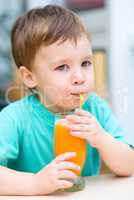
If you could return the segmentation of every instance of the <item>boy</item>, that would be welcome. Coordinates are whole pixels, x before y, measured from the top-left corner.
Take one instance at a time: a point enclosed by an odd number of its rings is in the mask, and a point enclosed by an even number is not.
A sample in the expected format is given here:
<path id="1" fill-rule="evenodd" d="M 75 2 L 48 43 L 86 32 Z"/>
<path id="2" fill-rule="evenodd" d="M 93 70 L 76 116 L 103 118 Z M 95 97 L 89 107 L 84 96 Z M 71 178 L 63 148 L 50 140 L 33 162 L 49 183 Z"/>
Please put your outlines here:
<path id="1" fill-rule="evenodd" d="M 69 122 L 67 126 L 73 136 L 84 138 L 87 142 L 87 156 L 84 168 L 82 172 L 82 176 L 98 175 L 100 166 L 99 157 L 101 157 L 110 169 L 116 174 L 122 176 L 128 176 L 132 174 L 134 170 L 134 151 L 127 143 L 122 135 L 122 131 L 110 109 L 106 103 L 93 93 L 93 86 L 94 82 L 93 77 L 92 52 L 91 48 L 90 37 L 78 16 L 68 10 L 58 6 L 49 5 L 43 8 L 37 8 L 30 11 L 17 19 L 12 31 L 12 50 L 15 62 L 18 68 L 24 83 L 30 90 L 36 90 L 37 94 L 27 96 L 16 102 L 11 104 L 1 111 L 0 118 L 0 195 L 42 195 L 49 194 L 61 188 L 69 188 L 73 184 L 67 180 L 72 179 L 77 179 L 76 175 L 72 170 L 80 170 L 79 166 L 72 162 L 67 161 L 71 158 L 75 156 L 75 152 L 68 152 L 55 158 L 53 150 L 54 144 L 54 131 L 55 113 L 60 112 L 67 112 L 79 108 L 80 94 L 84 96 L 84 102 L 83 109 L 77 109 L 74 115 L 67 115 L 65 119 Z"/>

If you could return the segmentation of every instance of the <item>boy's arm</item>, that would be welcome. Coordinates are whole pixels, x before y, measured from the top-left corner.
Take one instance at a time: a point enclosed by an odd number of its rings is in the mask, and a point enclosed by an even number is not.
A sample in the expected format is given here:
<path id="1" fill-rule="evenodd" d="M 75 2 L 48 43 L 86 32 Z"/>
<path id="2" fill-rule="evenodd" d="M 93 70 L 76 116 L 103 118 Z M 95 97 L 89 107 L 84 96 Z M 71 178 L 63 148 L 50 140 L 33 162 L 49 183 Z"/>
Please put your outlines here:
<path id="1" fill-rule="evenodd" d="M 31 173 L 17 172 L 19 171 L 12 170 L 5 167 L 0 166 L 0 195 L 33 195 L 35 194 L 34 183 L 34 177 L 35 175 Z"/>
<path id="2" fill-rule="evenodd" d="M 86 111 L 82 110 L 77 110 L 74 115 L 69 115 L 66 117 L 68 121 L 67 127 L 70 131 L 70 133 L 74 136 L 82 138 L 87 140 L 88 143 L 99 151 L 102 158 L 108 167 L 116 174 L 122 176 L 128 176 L 134 173 L 134 150 L 126 144 L 125 143 L 123 139 L 119 133 L 117 135 L 118 129 L 119 131 L 121 130 L 116 128 L 116 134 L 115 138 L 107 132 L 109 131 L 104 130 L 96 118 L 92 115 Z M 114 122 L 113 119 L 111 123 Z"/>
<path id="3" fill-rule="evenodd" d="M 110 135 L 111 134 L 106 133 L 102 136 L 101 134 L 100 145 L 99 143 L 98 149 L 102 158 L 106 164 L 110 169 L 111 170 L 116 174 L 120 176 L 128 176 L 133 174 L 134 172 L 134 150 L 126 144 L 117 140 Z"/>

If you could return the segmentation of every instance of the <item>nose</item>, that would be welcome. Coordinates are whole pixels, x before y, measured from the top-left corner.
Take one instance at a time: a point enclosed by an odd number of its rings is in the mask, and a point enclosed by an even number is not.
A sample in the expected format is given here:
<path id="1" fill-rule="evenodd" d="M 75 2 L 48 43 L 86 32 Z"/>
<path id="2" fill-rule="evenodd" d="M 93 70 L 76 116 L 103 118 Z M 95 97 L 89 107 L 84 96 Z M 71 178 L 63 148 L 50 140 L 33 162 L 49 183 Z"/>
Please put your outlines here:
<path id="1" fill-rule="evenodd" d="M 72 85 L 80 85 L 84 83 L 85 81 L 85 76 L 83 72 L 81 71 L 83 70 L 78 70 L 74 72 L 73 71 L 72 78 Z"/>

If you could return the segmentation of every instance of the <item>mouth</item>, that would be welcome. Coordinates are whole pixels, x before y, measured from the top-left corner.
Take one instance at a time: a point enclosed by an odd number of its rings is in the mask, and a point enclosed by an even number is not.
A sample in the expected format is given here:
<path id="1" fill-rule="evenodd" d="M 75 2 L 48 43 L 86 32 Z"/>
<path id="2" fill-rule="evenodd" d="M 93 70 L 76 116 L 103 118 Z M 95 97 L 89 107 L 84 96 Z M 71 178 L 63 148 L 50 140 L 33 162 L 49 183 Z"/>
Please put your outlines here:
<path id="1" fill-rule="evenodd" d="M 71 93 L 71 95 L 80 97 L 80 95 L 86 95 L 88 93 L 86 92 L 82 92 L 78 93 Z"/>
<path id="2" fill-rule="evenodd" d="M 72 94 L 70 95 L 74 98 L 80 99 L 80 94 Z"/>
<path id="3" fill-rule="evenodd" d="M 81 94 L 84 98 L 84 100 L 87 95 L 87 93 L 71 93 L 72 99 L 74 99 L 80 101 L 80 96 Z"/>
<path id="4" fill-rule="evenodd" d="M 80 94 L 77 94 L 71 93 L 71 95 L 76 96 L 80 96 Z"/>

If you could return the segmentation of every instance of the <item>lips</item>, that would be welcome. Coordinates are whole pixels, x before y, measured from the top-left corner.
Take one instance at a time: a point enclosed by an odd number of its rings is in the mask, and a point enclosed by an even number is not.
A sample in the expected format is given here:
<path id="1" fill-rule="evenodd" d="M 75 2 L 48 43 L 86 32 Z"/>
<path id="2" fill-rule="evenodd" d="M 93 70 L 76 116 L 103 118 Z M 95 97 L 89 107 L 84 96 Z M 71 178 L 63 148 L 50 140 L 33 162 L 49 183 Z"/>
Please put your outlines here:
<path id="1" fill-rule="evenodd" d="M 71 95 L 76 96 L 80 96 L 80 94 L 76 94 L 72 93 Z"/>
<path id="2" fill-rule="evenodd" d="M 80 95 L 81 94 L 85 94 L 89 92 L 90 90 L 91 89 L 87 88 L 83 89 L 85 88 L 81 89 L 75 88 L 72 90 L 70 90 L 70 93 L 76 95 L 74 94 Z"/>
<path id="3" fill-rule="evenodd" d="M 89 93 L 86 91 L 82 92 L 72 92 L 71 95 L 79 96 L 82 95 Z"/>
<path id="4" fill-rule="evenodd" d="M 79 93 L 75 94 L 77 93 L 72 93 L 71 96 L 75 98 L 80 99 L 80 95 L 83 94 L 81 95 L 85 96 L 85 93 L 78 94 Z"/>

